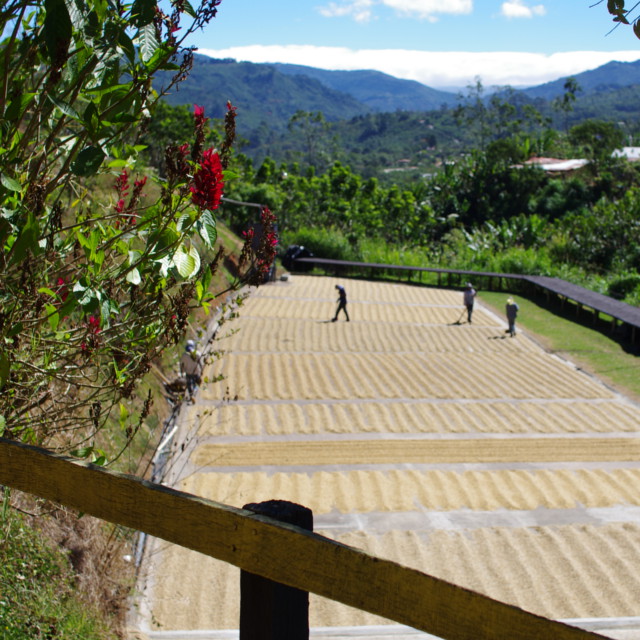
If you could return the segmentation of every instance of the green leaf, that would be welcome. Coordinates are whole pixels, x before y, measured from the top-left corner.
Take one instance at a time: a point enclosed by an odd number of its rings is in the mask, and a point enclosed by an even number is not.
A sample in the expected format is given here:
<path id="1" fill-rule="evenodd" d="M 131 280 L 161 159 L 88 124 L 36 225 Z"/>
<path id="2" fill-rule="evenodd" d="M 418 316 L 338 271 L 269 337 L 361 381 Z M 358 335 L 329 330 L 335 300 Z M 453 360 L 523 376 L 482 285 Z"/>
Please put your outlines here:
<path id="1" fill-rule="evenodd" d="M 624 10 L 624 0 L 607 0 L 607 5 L 608 11 L 612 14 L 616 14 L 623 10 Z"/>
<path id="2" fill-rule="evenodd" d="M 110 162 L 106 165 L 110 168 L 120 168 L 127 167 L 129 163 L 128 162 L 127 160 L 121 159 L 117 159 Z"/>
<path id="3" fill-rule="evenodd" d="M 74 174 L 81 177 L 88 177 L 95 174 L 99 169 L 106 156 L 100 148 L 94 146 L 84 147 L 72 164 L 71 169 Z"/>
<path id="4" fill-rule="evenodd" d="M 126 406 L 122 403 L 119 404 L 119 424 L 122 430 L 126 429 L 126 424 L 129 417 L 130 413 Z"/>
<path id="5" fill-rule="evenodd" d="M 82 447 L 78 449 L 71 451 L 70 454 L 75 457 L 83 459 L 88 457 L 94 450 L 94 446 L 88 446 L 86 447 Z"/>
<path id="6" fill-rule="evenodd" d="M 201 279 L 203 289 L 204 293 L 208 292 L 212 277 L 211 269 L 206 267 L 203 272 Z"/>
<path id="7" fill-rule="evenodd" d="M 52 331 L 56 331 L 59 323 L 60 318 L 56 307 L 50 304 L 46 304 L 45 309 L 47 313 L 47 319 L 52 330 Z"/>
<path id="8" fill-rule="evenodd" d="M 188 250 L 181 244 L 178 250 L 173 257 L 174 264 L 178 272 L 183 278 L 187 279 L 196 274 L 200 267 L 200 258 L 196 249 L 193 245 Z"/>
<path id="9" fill-rule="evenodd" d="M 47 97 L 52 104 L 63 113 L 71 118 L 78 120 L 81 120 L 79 113 L 71 106 L 59 100 L 48 94 Z"/>
<path id="10" fill-rule="evenodd" d="M 21 192 L 21 184 L 16 180 L 4 174 L 0 175 L 0 180 L 3 186 L 7 189 L 14 192 Z"/>
<path id="11" fill-rule="evenodd" d="M 240 177 L 238 173 L 232 170 L 227 169 L 223 171 L 223 177 L 225 182 L 227 182 L 233 179 L 236 179 Z"/>
<path id="12" fill-rule="evenodd" d="M 88 0 L 87 4 L 96 14 L 100 22 L 103 22 L 107 16 L 108 12 L 113 10 L 109 6 L 107 0 Z"/>
<path id="13" fill-rule="evenodd" d="M 216 221 L 211 212 L 206 210 L 200 217 L 196 224 L 196 228 L 200 236 L 207 247 L 210 248 L 215 244 L 217 237 L 217 232 Z"/>
<path id="14" fill-rule="evenodd" d="M 133 269 L 127 273 L 126 277 L 126 281 L 129 282 L 134 285 L 139 285 L 141 282 L 141 277 L 139 272 L 137 268 Z"/>
<path id="15" fill-rule="evenodd" d="M 191 216 L 187 213 L 183 213 L 176 222 L 176 228 L 178 232 L 182 233 L 190 226 L 191 220 Z"/>
<path id="16" fill-rule="evenodd" d="M 141 27 L 153 23 L 155 17 L 156 5 L 156 0 L 135 0 L 132 7 L 131 14 L 131 20 L 134 26 Z"/>
<path id="17" fill-rule="evenodd" d="M 110 302 L 108 299 L 104 299 L 100 306 L 102 321 L 105 328 L 110 328 L 110 309 L 111 311 Z"/>
<path id="18" fill-rule="evenodd" d="M 58 312 L 60 317 L 63 318 L 69 316 L 77 305 L 77 300 L 75 296 L 68 296 L 62 307 L 59 308 Z"/>
<path id="19" fill-rule="evenodd" d="M 66 6 L 63 0 L 45 0 L 44 4 L 46 12 L 44 23 L 44 36 L 49 58 L 53 61 L 60 58 L 60 54 L 66 54 L 68 50 L 72 34 L 72 23 Z"/>
<path id="20" fill-rule="evenodd" d="M 161 68 L 170 67 L 167 63 L 171 55 L 172 51 L 168 46 L 159 43 L 151 58 L 147 61 L 145 61 L 148 73 L 153 73 Z"/>
<path id="21" fill-rule="evenodd" d="M 24 328 L 24 326 L 22 322 L 18 322 L 12 326 L 9 330 L 6 335 L 6 338 L 11 338 L 19 334 Z"/>
<path id="22" fill-rule="evenodd" d="M 6 429 L 6 420 L 4 416 L 5 415 L 0 415 L 0 437 L 2 437 Z"/>
<path id="23" fill-rule="evenodd" d="M 154 253 L 161 253 L 171 247 L 179 239 L 179 235 L 171 228 L 161 229 L 160 233 L 155 233 L 148 243 L 154 244 Z"/>
<path id="24" fill-rule="evenodd" d="M 193 7 L 188 0 L 184 0 L 182 4 L 182 6 L 184 10 L 190 17 L 195 18 L 197 14 Z"/>
<path id="25" fill-rule="evenodd" d="M 11 250 L 11 256 L 10 260 L 12 263 L 21 262 L 29 251 L 34 255 L 40 255 L 39 240 L 39 229 L 37 221 L 31 212 L 30 212 L 24 225 Z"/>
<path id="26" fill-rule="evenodd" d="M 24 93 L 10 102 L 5 112 L 5 119 L 12 121 L 20 119 L 23 115 L 30 103 L 37 94 L 35 93 Z"/>
<path id="27" fill-rule="evenodd" d="M 135 60 L 135 46 L 133 42 L 123 30 L 119 35 L 118 43 L 124 52 L 128 59 L 130 63 L 134 64 Z"/>
<path id="28" fill-rule="evenodd" d="M 159 43 L 156 37 L 155 25 L 151 24 L 147 24 L 140 29 L 137 39 L 139 46 L 140 55 L 143 62 L 147 65 L 152 59 L 159 47 Z"/>
<path id="29" fill-rule="evenodd" d="M 9 380 L 10 372 L 10 362 L 5 352 L 0 350 L 0 389 L 2 389 Z"/>
<path id="30" fill-rule="evenodd" d="M 100 126 L 100 120 L 99 113 L 94 103 L 90 102 L 87 106 L 83 114 L 83 122 L 91 134 L 94 135 Z"/>

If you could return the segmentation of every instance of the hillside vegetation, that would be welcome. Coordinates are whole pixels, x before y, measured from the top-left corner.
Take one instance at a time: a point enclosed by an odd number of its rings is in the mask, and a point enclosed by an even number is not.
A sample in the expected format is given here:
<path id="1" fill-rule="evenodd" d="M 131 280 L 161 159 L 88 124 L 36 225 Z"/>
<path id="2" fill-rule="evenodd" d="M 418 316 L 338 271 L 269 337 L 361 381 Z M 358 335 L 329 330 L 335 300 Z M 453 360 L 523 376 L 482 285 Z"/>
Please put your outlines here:
<path id="1" fill-rule="evenodd" d="M 297 65 L 248 63 L 227 59 L 221 60 L 195 55 L 191 73 L 179 89 L 166 97 L 172 106 L 200 104 L 214 117 L 223 117 L 219 95 L 238 107 L 238 133 L 244 141 L 241 149 L 258 164 L 267 156 L 279 162 L 308 161 L 308 132 L 299 133 L 300 127 L 291 127 L 291 121 L 298 113 L 321 114 L 326 127 L 315 129 L 315 147 L 332 159 L 339 159 L 367 177 L 374 176 L 386 180 L 386 171 L 408 169 L 410 177 L 435 171 L 444 161 L 450 161 L 477 145 L 474 135 L 458 117 L 459 107 L 475 105 L 479 99 L 487 108 L 492 102 L 510 104 L 515 110 L 508 119 L 521 122 L 520 128 L 533 136 L 546 127 L 565 132 L 586 119 L 598 119 L 620 125 L 627 143 L 637 132 L 640 113 L 640 61 L 630 63 L 614 62 L 575 76 L 575 91 L 567 103 L 567 78 L 522 90 L 505 87 L 482 87 L 482 79 L 457 94 L 433 89 L 413 81 L 403 80 L 375 71 L 330 71 Z M 309 162 L 317 167 L 326 167 L 326 161 L 317 155 Z M 154 86 L 163 87 L 169 76 L 160 74 Z M 550 150 L 540 147 L 535 152 L 544 153 Z"/>

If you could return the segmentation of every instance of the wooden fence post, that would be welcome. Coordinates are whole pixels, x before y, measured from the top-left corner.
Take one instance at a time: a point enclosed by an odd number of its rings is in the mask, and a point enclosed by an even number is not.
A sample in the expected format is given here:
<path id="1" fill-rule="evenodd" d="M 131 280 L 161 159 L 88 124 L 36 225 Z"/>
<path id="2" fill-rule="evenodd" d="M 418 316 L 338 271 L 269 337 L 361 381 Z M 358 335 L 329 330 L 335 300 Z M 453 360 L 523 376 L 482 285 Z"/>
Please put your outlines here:
<path id="1" fill-rule="evenodd" d="M 245 571 L 241 571 L 240 640 L 309 640 L 309 596 L 308 592 L 281 584 Z M 247 504 L 242 508 L 310 531 L 313 531 L 313 515 L 311 510 L 306 507 L 286 501 L 278 500 Z M 291 561 L 300 561 L 298 557 Z"/>

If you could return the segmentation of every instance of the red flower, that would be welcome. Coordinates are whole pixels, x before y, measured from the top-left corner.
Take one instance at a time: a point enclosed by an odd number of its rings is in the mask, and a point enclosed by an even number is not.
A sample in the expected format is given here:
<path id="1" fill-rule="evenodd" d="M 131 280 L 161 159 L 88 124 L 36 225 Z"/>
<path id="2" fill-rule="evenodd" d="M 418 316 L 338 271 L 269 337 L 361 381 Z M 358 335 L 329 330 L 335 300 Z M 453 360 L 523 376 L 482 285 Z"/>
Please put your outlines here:
<path id="1" fill-rule="evenodd" d="M 92 333 L 96 334 L 100 333 L 101 329 L 100 328 L 100 319 L 95 316 L 91 315 L 88 319 L 88 325 L 87 325 L 89 329 Z"/>
<path id="2" fill-rule="evenodd" d="M 125 168 L 121 173 L 116 179 L 114 187 L 118 193 L 120 198 L 125 197 L 128 193 L 128 174 Z"/>
<path id="3" fill-rule="evenodd" d="M 63 277 L 58 277 L 57 282 L 57 292 L 63 302 L 67 301 L 68 293 L 68 289 L 65 281 Z"/>
<path id="4" fill-rule="evenodd" d="M 224 184 L 223 179 L 222 166 L 218 153 L 213 149 L 209 149 L 204 152 L 201 164 L 198 167 L 193 177 L 193 182 L 190 188 L 193 203 L 204 209 L 214 210 L 218 208 L 223 191 Z"/>
<path id="5" fill-rule="evenodd" d="M 194 117 L 196 129 L 202 128 L 209 119 L 204 116 L 205 109 L 203 106 L 195 105 L 194 103 Z"/>

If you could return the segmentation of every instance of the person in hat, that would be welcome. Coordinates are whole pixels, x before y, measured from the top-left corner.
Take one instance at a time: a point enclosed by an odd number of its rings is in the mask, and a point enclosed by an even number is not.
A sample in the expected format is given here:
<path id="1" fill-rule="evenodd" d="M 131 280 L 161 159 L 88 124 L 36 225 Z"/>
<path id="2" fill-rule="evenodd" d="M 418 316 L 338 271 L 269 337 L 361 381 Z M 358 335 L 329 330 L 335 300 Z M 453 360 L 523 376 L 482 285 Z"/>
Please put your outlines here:
<path id="1" fill-rule="evenodd" d="M 185 346 L 185 350 L 180 361 L 180 372 L 186 377 L 187 391 L 190 396 L 193 396 L 201 379 L 200 370 L 200 354 L 196 349 L 196 343 L 192 340 L 188 340 Z"/>
<path id="2" fill-rule="evenodd" d="M 474 305 L 474 301 L 477 293 L 470 282 L 467 282 L 463 294 L 463 301 L 465 306 L 467 310 L 467 319 L 468 323 L 472 323 L 472 316 Z"/>
<path id="3" fill-rule="evenodd" d="M 347 310 L 347 298 L 346 291 L 344 287 L 340 285 L 336 285 L 335 287 L 338 291 L 339 296 L 338 301 L 338 306 L 334 317 L 331 322 L 336 322 L 338 318 L 338 315 L 341 310 L 343 311 L 346 317 L 347 323 L 350 319 Z"/>
<path id="4" fill-rule="evenodd" d="M 516 333 L 515 325 L 517 316 L 519 309 L 518 304 L 511 297 L 507 299 L 506 308 L 506 315 L 509 327 L 506 332 L 510 333 L 511 337 L 514 337 Z"/>

